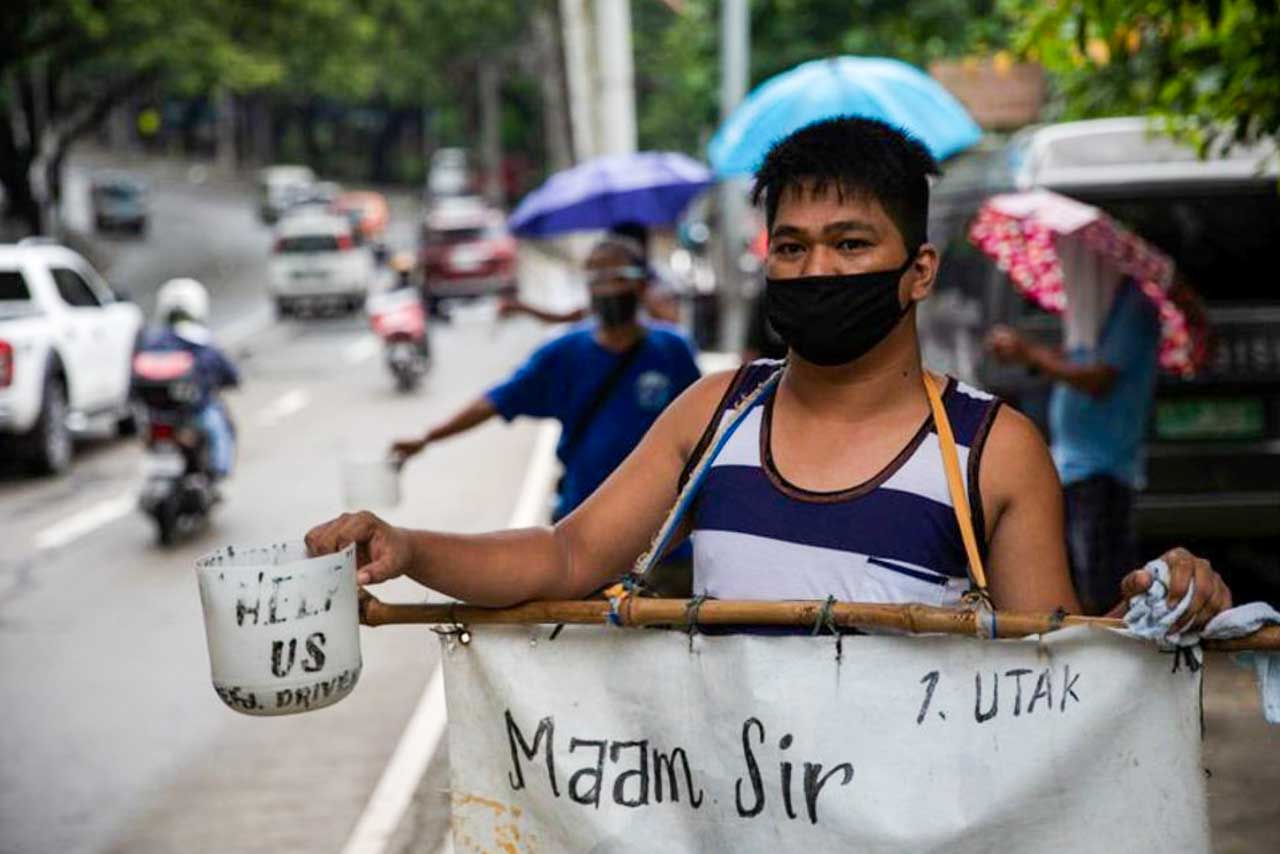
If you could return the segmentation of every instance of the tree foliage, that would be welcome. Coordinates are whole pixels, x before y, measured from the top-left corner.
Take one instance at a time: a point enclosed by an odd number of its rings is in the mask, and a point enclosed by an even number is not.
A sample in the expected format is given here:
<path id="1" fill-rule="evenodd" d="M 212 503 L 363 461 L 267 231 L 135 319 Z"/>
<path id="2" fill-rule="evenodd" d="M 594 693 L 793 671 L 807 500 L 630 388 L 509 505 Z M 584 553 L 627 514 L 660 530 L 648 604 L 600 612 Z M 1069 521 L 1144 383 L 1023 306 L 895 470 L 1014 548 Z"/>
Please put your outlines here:
<path id="1" fill-rule="evenodd" d="M 751 51 L 750 86 L 756 86 L 768 78 L 808 60 L 845 54 L 892 57 L 923 66 L 938 58 L 994 51 L 1007 45 L 1010 26 L 995 0 L 915 0 L 908 5 L 896 0 L 753 0 L 751 7 Z M 679 15 L 654 2 L 635 2 L 639 126 L 642 147 L 676 148 L 696 153 L 719 122 L 719 3 L 714 0 L 684 0 Z"/>
<path id="2" fill-rule="evenodd" d="M 1179 0 L 1063 0 L 1052 4 L 1032 0 L 1005 0 L 1003 12 L 1018 23 L 1013 44 L 1026 56 L 1042 63 L 1053 74 L 1061 100 L 1059 108 L 1064 119 L 1123 114 L 1147 114 L 1161 119 L 1168 130 L 1199 145 L 1203 152 L 1228 139 L 1244 142 L 1280 137 L 1280 5 L 1274 0 L 1217 0 L 1213 2 L 1183 2 Z"/>
<path id="3" fill-rule="evenodd" d="M 520 50 L 531 4 L 550 0 L 7 0 L 0 21 L 0 176 L 11 207 L 35 229 L 41 229 L 43 196 L 56 194 L 61 163 L 69 145 L 99 124 L 115 104 L 140 92 L 201 98 L 217 91 L 259 96 L 314 112 L 316 103 L 375 104 L 386 110 L 432 107 L 455 112 L 473 96 L 477 62 L 509 64 Z"/>

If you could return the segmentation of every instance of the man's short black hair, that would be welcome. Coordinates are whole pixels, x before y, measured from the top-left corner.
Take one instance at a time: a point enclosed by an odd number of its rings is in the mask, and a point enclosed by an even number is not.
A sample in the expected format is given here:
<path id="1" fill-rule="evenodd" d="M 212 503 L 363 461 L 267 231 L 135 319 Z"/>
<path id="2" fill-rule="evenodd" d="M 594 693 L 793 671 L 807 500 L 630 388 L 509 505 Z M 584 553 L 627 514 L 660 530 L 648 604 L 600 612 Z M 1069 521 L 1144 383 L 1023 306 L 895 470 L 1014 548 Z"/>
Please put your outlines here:
<path id="1" fill-rule="evenodd" d="M 763 197 L 768 228 L 772 227 L 783 192 L 811 183 L 813 191 L 824 192 L 833 188 L 840 196 L 865 194 L 879 201 L 900 232 L 908 252 L 926 242 L 930 176 L 938 174 L 938 166 L 927 148 L 910 134 L 878 120 L 855 117 L 841 117 L 808 124 L 772 146 L 756 174 L 751 202 L 758 204 Z"/>

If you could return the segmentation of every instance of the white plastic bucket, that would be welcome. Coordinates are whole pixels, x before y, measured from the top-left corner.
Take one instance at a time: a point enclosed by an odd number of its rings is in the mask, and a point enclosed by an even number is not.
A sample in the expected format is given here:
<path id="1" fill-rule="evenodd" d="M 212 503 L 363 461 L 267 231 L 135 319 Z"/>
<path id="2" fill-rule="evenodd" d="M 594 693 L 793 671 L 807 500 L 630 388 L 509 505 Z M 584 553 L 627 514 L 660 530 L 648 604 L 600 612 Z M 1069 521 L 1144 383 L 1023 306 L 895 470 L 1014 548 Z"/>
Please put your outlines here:
<path id="1" fill-rule="evenodd" d="M 252 715 L 283 715 L 323 708 L 345 697 L 356 685 L 361 669 L 354 545 L 339 553 L 309 559 L 301 541 L 262 547 L 225 547 L 196 561 L 196 570 L 204 616 L 213 684 L 221 700 L 233 710 Z"/>
<path id="2" fill-rule="evenodd" d="M 341 461 L 342 500 L 345 509 L 386 508 L 397 506 L 401 500 L 399 467 L 395 461 L 384 457 L 372 458 L 346 458 Z"/>

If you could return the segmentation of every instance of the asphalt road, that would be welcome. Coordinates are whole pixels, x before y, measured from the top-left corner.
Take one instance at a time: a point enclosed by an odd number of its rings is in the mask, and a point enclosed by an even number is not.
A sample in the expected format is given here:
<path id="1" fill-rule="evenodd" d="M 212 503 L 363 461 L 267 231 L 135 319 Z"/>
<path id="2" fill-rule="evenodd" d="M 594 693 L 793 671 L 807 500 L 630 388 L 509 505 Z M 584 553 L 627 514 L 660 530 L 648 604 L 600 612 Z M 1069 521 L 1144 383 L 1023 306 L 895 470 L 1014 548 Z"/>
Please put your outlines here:
<path id="1" fill-rule="evenodd" d="M 381 363 L 378 345 L 361 318 L 270 324 L 261 287 L 269 238 L 252 217 L 251 200 L 233 186 L 192 184 L 179 175 L 153 177 L 155 221 L 146 242 L 109 241 L 108 279 L 125 284 L 145 307 L 156 284 L 171 275 L 197 275 L 215 292 L 215 325 L 235 336 L 245 382 L 227 398 L 240 428 L 239 464 L 211 529 L 171 550 L 157 548 L 149 521 L 133 508 L 141 464 L 137 442 L 105 439 L 83 444 L 70 474 L 57 480 L 0 474 L 0 709 L 0 852 L 338 851 L 353 829 L 436 662 L 436 638 L 423 628 L 362 629 L 364 671 L 353 695 L 330 709 L 279 719 L 245 718 L 223 707 L 212 690 L 192 561 L 221 545 L 263 543 L 302 535 L 308 527 L 341 511 L 338 460 L 345 454 L 378 454 L 393 437 L 414 434 L 501 377 L 547 332 L 529 322 L 497 321 L 490 302 L 460 306 L 452 324 L 433 327 L 436 364 L 420 392 L 398 396 Z M 505 526 L 535 441 L 536 425 L 494 423 L 429 451 L 405 470 L 403 504 L 385 515 L 399 523 L 466 531 Z M 559 262 L 526 252 L 521 272 L 532 291 L 572 300 L 572 289 Z M 407 582 L 385 585 L 383 599 L 421 599 L 423 590 Z M 440 817 L 414 832 L 420 841 L 444 834 Z M 402 244 L 413 223 L 403 220 L 391 237 Z"/>

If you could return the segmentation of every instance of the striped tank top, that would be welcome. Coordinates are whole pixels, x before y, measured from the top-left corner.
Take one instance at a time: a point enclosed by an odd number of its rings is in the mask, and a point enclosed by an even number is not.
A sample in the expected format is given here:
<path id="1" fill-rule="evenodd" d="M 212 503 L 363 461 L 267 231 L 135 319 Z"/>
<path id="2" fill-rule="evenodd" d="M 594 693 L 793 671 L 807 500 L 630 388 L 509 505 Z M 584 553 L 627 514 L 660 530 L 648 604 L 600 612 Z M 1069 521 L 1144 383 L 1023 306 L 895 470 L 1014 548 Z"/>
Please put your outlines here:
<path id="1" fill-rule="evenodd" d="M 837 492 L 810 492 L 788 483 L 774 467 L 769 444 L 773 394 L 756 402 L 711 465 L 693 506 L 694 592 L 722 599 L 827 599 L 887 603 L 956 604 L 969 586 L 966 554 L 950 496 L 936 430 L 931 415 L 892 462 L 868 482 Z M 988 394 L 950 378 L 941 397 L 953 431 L 980 552 L 986 554 L 985 528 L 978 478 L 982 448 L 1001 402 Z M 704 453 L 714 432 L 731 410 L 783 363 L 762 359 L 740 369 L 693 455 L 694 462 Z"/>

